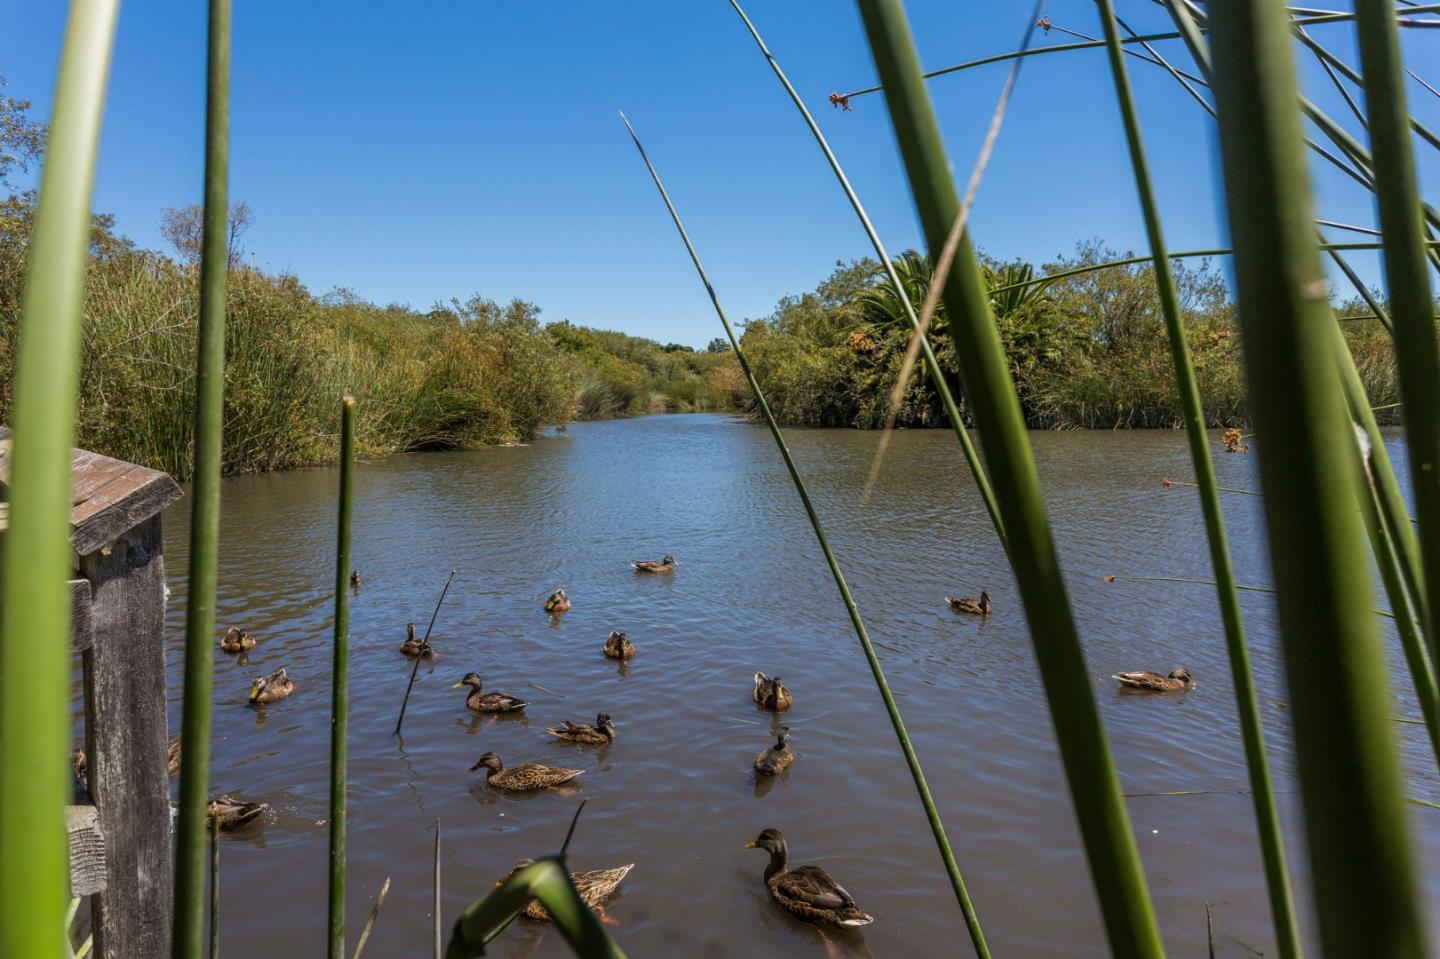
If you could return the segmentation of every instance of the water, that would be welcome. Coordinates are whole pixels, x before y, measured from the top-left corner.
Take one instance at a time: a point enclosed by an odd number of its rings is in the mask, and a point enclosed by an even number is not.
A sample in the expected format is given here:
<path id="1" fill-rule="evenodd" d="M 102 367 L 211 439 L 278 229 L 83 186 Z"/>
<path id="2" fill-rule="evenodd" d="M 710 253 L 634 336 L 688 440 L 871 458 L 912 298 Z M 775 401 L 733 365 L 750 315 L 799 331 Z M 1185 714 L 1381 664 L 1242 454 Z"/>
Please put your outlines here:
<path id="1" fill-rule="evenodd" d="M 354 562 L 366 585 L 352 605 L 348 920 L 352 945 L 383 879 L 394 881 L 366 954 L 429 954 L 433 820 L 443 821 L 444 929 L 519 858 L 555 851 L 581 796 L 590 800 L 570 852 L 576 869 L 637 864 L 608 910 L 631 956 L 828 955 L 825 940 L 772 905 L 760 879 L 766 856 L 741 847 L 766 826 L 784 831 L 795 861 L 823 864 L 877 920 L 861 933 L 829 934 L 834 955 L 970 954 L 965 929 L 868 668 L 768 432 L 726 416 L 693 415 L 582 424 L 524 447 L 388 458 L 359 466 L 355 489 Z M 993 949 L 1005 957 L 1103 955 L 1104 939 L 1014 584 L 951 435 L 938 431 L 896 433 L 872 500 L 861 500 L 876 433 L 792 430 L 788 438 L 878 647 Z M 1128 803 L 1170 954 L 1204 955 L 1208 900 L 1221 957 L 1274 952 L 1243 759 L 1213 589 L 1204 586 L 1126 581 L 1125 574 L 1209 578 L 1206 548 L 1194 491 L 1160 483 L 1191 476 L 1181 433 L 1032 433 L 1090 670 L 1071 679 L 1095 689 L 1126 793 L 1208 790 L 1206 795 L 1133 797 Z M 230 480 L 224 485 L 219 626 L 243 625 L 260 640 L 246 662 L 216 653 L 214 789 L 275 806 L 266 825 L 224 839 L 222 935 L 227 953 L 284 959 L 322 954 L 325 929 L 328 718 L 336 472 L 320 470 Z M 1304 870 L 1295 775 L 1270 596 L 1242 594 L 1293 869 Z M 498 796 L 467 768 L 487 749 L 513 764 L 532 760 L 586 768 L 574 795 Z M 749 765 L 777 724 L 749 700 L 754 670 L 784 676 L 796 703 L 784 717 L 798 758 L 786 777 L 756 784 Z M 166 515 L 170 586 L 169 677 L 172 728 L 179 728 L 187 504 Z M 432 637 L 442 658 L 421 667 L 400 743 L 391 734 L 411 664 L 396 651 L 410 620 L 422 629 L 450 569 L 459 570 Z M 1224 500 L 1240 583 L 1268 583 L 1258 497 L 1227 495 Z M 1199 686 L 1171 698 L 1121 694 L 1108 677 L 1116 670 L 1191 668 Z M 524 717 L 476 718 L 451 684 L 475 669 L 487 686 L 532 700 Z M 566 719 L 590 723 L 598 710 L 615 717 L 620 741 L 605 750 L 552 744 L 542 728 Z M 1440 798 L 1422 726 L 1398 725 L 1412 796 Z M 568 955 L 553 930 L 519 921 L 492 948 L 501 957 Z M 299 687 L 291 699 L 255 712 L 245 704 L 250 678 L 284 664 Z M 1440 876 L 1440 811 L 1408 809 L 1425 875 Z M 1218 455 L 1221 485 L 1257 489 L 1255 456 Z M 950 613 L 943 595 L 976 595 L 987 586 L 998 611 L 985 621 Z M 613 628 L 625 629 L 639 649 L 628 667 L 603 658 L 600 646 Z M 673 577 L 637 576 L 627 562 L 672 552 L 682 563 Z M 1392 637 L 1399 714 L 1417 716 Z M 560 585 L 575 607 L 552 621 L 540 605 Z M 1313 918 L 1297 874 L 1306 938 L 1313 944 Z M 1425 883 L 1427 903 L 1440 903 L 1434 878 Z"/>

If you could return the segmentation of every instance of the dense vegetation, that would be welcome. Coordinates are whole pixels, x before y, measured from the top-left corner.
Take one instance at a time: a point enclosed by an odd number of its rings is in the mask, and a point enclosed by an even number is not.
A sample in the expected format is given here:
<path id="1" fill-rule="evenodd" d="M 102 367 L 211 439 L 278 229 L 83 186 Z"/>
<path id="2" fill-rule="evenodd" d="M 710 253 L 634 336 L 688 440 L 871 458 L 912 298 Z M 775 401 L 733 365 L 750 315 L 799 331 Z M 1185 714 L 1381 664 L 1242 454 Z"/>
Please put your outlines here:
<path id="1" fill-rule="evenodd" d="M 342 289 L 317 298 L 294 278 L 239 265 L 230 270 L 224 467 L 230 472 L 274 470 L 331 462 L 337 453 L 336 403 L 345 392 L 359 399 L 358 444 L 368 454 L 460 448 L 531 438 L 547 426 L 577 418 L 732 407 L 740 382 L 731 352 L 707 352 L 563 323 L 541 324 L 536 305 L 517 299 L 504 306 L 479 296 L 437 305 L 426 313 L 399 306 L 377 307 Z M 191 458 L 194 354 L 198 312 L 198 264 L 180 247 L 179 259 L 140 249 L 115 233 L 110 218 L 96 216 L 86 298 L 85 337 L 77 442 L 82 446 L 186 476 Z M 22 193 L 0 203 L 0 423 L 9 418 L 14 350 L 34 197 Z"/>
<path id="2" fill-rule="evenodd" d="M 1150 265 L 1119 266 L 1022 286 L 1034 278 L 1129 257 L 1093 240 L 1037 270 L 1030 264 L 987 261 L 982 265 L 993 294 L 992 304 L 1028 425 L 1037 428 L 1177 427 L 1182 423 L 1173 381 L 1173 368 Z M 742 344 L 778 418 L 793 425 L 874 427 L 883 426 L 910 332 L 909 322 L 877 263 L 867 259 L 838 266 L 813 292 L 783 299 L 769 317 L 748 323 Z M 1176 261 L 1176 277 L 1207 421 L 1212 427 L 1247 424 L 1238 327 L 1226 284 L 1212 263 Z M 1374 406 L 1394 404 L 1398 395 L 1389 336 L 1375 319 L 1355 319 L 1344 324 L 1356 363 Z M 943 412 L 933 386 L 918 366 L 895 412 L 897 425 L 912 427 L 943 425 Z M 918 314 L 929 284 L 929 263 L 912 251 L 895 261 Z M 951 337 L 932 335 L 932 344 L 958 398 L 957 364 Z M 1342 316 L 1371 316 L 1359 302 L 1343 304 Z M 935 322 L 946 321 L 942 305 Z"/>

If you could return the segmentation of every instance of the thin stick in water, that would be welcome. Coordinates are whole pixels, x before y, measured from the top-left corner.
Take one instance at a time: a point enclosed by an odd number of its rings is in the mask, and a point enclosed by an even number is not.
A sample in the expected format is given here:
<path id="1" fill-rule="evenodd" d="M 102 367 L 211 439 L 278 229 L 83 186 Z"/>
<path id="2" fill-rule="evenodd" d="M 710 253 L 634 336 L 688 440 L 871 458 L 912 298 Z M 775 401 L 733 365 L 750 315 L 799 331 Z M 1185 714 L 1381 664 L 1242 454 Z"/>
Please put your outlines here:
<path id="1" fill-rule="evenodd" d="M 425 657 L 416 656 L 395 729 L 394 735 L 400 735 L 406 710 L 420 662 Z M 422 641 L 422 646 L 428 643 L 435 621 L 448 589 L 457 571 L 452 569 L 440 593 Z"/>
<path id="2" fill-rule="evenodd" d="M 390 888 L 390 878 L 386 877 L 358 940 L 352 959 L 360 959 L 366 944 L 379 914 L 381 908 Z"/>
<path id="3" fill-rule="evenodd" d="M 558 856 L 563 859 L 566 854 L 580 816 L 588 802 L 588 798 L 581 802 L 573 816 Z"/>
<path id="4" fill-rule="evenodd" d="M 328 959 L 343 959 L 345 931 L 346 825 L 348 695 L 348 667 L 349 577 L 351 554 L 351 522 L 355 449 L 355 399 L 347 395 L 342 401 L 342 413 L 333 642 L 330 778 L 328 947 Z"/>
<path id="5" fill-rule="evenodd" d="M 441 877 L 441 822 L 438 817 L 435 821 L 435 830 L 433 868 L 433 919 L 434 959 L 443 959 L 441 899 L 442 882 Z"/>
<path id="6" fill-rule="evenodd" d="M 219 862 L 219 816 L 210 817 L 210 875 L 209 930 L 209 959 L 219 959 L 220 951 L 220 900 L 219 883 L 220 879 Z"/>

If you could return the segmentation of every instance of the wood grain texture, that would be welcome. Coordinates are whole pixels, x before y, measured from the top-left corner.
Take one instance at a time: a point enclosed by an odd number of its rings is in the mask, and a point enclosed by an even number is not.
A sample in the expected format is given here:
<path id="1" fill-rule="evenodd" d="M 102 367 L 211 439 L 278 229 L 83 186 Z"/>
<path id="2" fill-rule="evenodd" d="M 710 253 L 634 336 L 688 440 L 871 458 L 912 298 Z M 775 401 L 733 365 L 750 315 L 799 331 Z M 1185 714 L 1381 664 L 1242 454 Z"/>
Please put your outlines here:
<path id="1" fill-rule="evenodd" d="M 91 606 L 92 602 L 91 586 L 87 579 L 75 579 L 68 582 L 70 592 L 72 649 L 81 652 L 90 648 L 93 640 L 93 630 Z"/>
<path id="2" fill-rule="evenodd" d="M 116 539 L 108 549 L 80 557 L 81 571 L 92 584 L 93 645 L 84 655 L 86 667 L 87 752 L 90 758 L 89 784 L 108 843 L 109 883 L 106 892 L 91 901 L 97 956 L 107 959 L 118 957 L 162 957 L 169 953 L 172 876 L 165 695 L 163 542 L 158 514 Z"/>
<path id="3" fill-rule="evenodd" d="M 96 807 L 90 805 L 66 806 L 66 814 L 70 864 L 70 884 L 72 896 L 86 896 L 104 892 L 107 884 L 107 874 L 104 835 L 100 826 Z"/>

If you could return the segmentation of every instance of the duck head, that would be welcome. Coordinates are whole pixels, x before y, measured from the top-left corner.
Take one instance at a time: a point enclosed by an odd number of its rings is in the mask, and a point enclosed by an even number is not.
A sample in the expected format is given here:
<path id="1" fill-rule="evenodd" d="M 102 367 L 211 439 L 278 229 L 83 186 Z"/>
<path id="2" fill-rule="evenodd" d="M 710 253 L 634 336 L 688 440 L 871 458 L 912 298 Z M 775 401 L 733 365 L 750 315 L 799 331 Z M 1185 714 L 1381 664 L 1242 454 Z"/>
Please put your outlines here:
<path id="1" fill-rule="evenodd" d="M 1183 667 L 1172 670 L 1168 675 L 1172 679 L 1178 680 L 1188 685 L 1193 685 L 1193 680 L 1188 669 Z"/>
<path id="2" fill-rule="evenodd" d="M 500 757 L 495 752 L 486 752 L 479 759 L 476 764 L 469 768 L 473 772 L 482 768 L 488 769 L 487 776 L 500 771 L 503 767 Z"/>
<path id="3" fill-rule="evenodd" d="M 457 689 L 463 686 L 469 686 L 478 690 L 482 688 L 483 682 L 483 678 L 475 672 L 471 672 L 466 674 L 463 678 L 451 687 Z"/>

